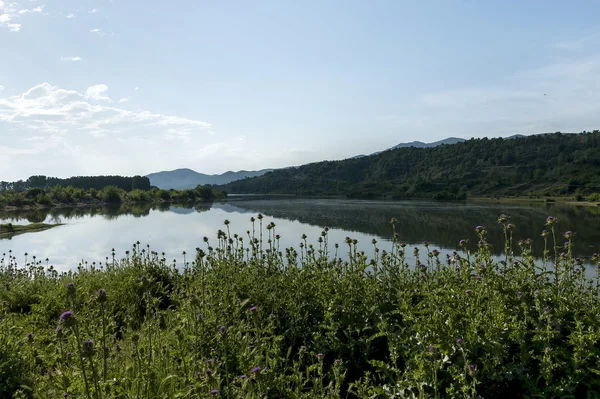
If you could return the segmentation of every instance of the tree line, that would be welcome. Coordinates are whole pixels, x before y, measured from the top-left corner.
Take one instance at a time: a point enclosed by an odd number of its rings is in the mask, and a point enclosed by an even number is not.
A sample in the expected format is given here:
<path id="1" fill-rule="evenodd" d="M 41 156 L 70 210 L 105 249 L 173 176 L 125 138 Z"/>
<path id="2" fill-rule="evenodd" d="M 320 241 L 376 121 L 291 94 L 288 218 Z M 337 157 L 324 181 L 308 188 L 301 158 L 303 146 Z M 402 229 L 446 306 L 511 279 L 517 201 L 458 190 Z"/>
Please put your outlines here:
<path id="1" fill-rule="evenodd" d="M 65 187 L 72 187 L 85 190 L 95 189 L 99 190 L 109 186 L 113 186 L 126 191 L 139 190 L 151 190 L 150 180 L 146 177 L 137 175 L 132 177 L 118 176 L 78 176 L 66 178 L 49 177 L 42 175 L 30 176 L 27 180 L 21 180 L 14 182 L 0 181 L 0 191 L 12 190 L 16 192 L 23 192 L 33 188 L 38 188 L 46 190 L 56 186 Z"/>
<path id="2" fill-rule="evenodd" d="M 291 168 L 275 170 L 262 176 L 233 182 L 221 187 L 232 193 L 273 193 L 307 195 L 343 195 L 354 198 L 413 198 L 462 199 L 468 195 L 485 196 L 540 195 L 589 195 L 600 191 L 600 130 L 575 134 L 554 133 L 507 139 L 499 138 L 476 138 L 460 143 L 428 148 L 402 148 L 385 151 L 376 155 L 337 161 L 325 161 Z"/>

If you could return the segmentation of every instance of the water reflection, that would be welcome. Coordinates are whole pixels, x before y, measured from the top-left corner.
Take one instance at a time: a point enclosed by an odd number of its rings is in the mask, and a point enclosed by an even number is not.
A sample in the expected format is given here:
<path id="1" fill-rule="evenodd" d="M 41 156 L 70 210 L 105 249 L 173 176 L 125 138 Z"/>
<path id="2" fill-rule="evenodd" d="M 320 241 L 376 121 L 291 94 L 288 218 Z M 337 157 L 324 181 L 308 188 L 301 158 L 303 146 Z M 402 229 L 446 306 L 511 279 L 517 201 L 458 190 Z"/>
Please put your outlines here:
<path id="1" fill-rule="evenodd" d="M 587 207 L 504 205 L 494 204 L 444 203 L 411 201 L 399 202 L 303 199 L 277 199 L 239 198 L 228 202 L 190 206 L 149 205 L 145 204 L 89 208 L 71 208 L 0 213 L 2 223 L 62 223 L 66 225 L 43 232 L 25 234 L 0 241 L 0 254 L 12 250 L 14 254 L 35 253 L 39 259 L 50 258 L 50 262 L 61 269 L 72 268 L 84 259 L 90 261 L 103 261 L 113 247 L 121 255 L 137 241 L 151 245 L 152 249 L 159 252 L 165 251 L 168 258 L 181 260 L 183 250 L 191 254 L 196 247 L 204 247 L 203 236 L 214 239 L 224 220 L 231 220 L 231 230 L 243 236 L 250 227 L 249 216 L 261 213 L 266 216 L 266 222 L 275 222 L 277 231 L 282 237 L 282 247 L 297 246 L 303 233 L 308 234 L 310 242 L 315 243 L 323 227 L 330 227 L 330 242 L 343 244 L 346 235 L 359 240 L 359 247 L 369 254 L 372 250 L 371 240 L 388 241 L 381 244 L 383 249 L 389 248 L 392 234 L 390 219 L 395 216 L 399 221 L 395 229 L 411 247 L 428 241 L 431 246 L 447 252 L 456 249 L 460 238 L 468 238 L 474 246 L 476 239 L 474 228 L 477 224 L 487 226 L 494 253 L 499 255 L 503 247 L 504 238 L 496 220 L 501 213 L 507 213 L 516 226 L 515 239 L 534 238 L 534 250 L 539 254 L 543 249 L 543 241 L 539 234 L 543 230 L 546 217 L 551 214 L 559 219 L 558 231 L 572 230 L 576 232 L 574 253 L 586 257 L 597 251 L 600 240 L 600 209 Z"/>

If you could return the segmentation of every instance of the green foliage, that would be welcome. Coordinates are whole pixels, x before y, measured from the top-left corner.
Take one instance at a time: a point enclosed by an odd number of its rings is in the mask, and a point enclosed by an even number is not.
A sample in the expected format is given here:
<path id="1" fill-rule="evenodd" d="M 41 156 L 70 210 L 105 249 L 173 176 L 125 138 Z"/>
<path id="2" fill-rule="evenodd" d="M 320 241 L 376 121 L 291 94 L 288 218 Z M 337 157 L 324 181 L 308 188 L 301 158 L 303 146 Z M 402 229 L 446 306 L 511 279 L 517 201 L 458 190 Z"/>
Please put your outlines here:
<path id="1" fill-rule="evenodd" d="M 513 227 L 503 215 L 496 229 L 507 237 L 501 262 L 492 256 L 486 228 L 477 227 L 470 238 L 480 242 L 475 252 L 458 243 L 459 250 L 445 258 L 427 244 L 422 254 L 415 250 L 416 264 L 407 264 L 405 245 L 395 233 L 395 220 L 389 228 L 394 240 L 381 247 L 375 240 L 372 258 L 357 250 L 357 242 L 348 237 L 342 247 L 330 245 L 326 228 L 314 245 L 304 239 L 301 247 L 280 250 L 275 224 L 264 225 L 261 215 L 244 237 L 231 233 L 228 221 L 215 240 L 205 239 L 205 247 L 177 267 L 138 243 L 123 259 L 109 258 L 103 265 L 83 266 L 64 274 L 34 263 L 24 268 L 11 258 L 0 261 L 0 323 L 0 348 L 5 348 L 0 363 L 0 375 L 28 385 L 36 397 L 61 397 L 64 393 L 81 398 L 172 397 L 210 397 L 213 389 L 217 398 L 418 398 L 594 397 L 600 389 L 600 287 L 598 278 L 587 279 L 582 260 L 573 257 L 573 233 L 559 234 L 555 219 L 549 218 L 542 239 L 546 249 L 535 257 L 529 240 L 513 246 Z M 348 261 L 339 260 L 338 251 L 346 251 Z M 600 268 L 597 257 L 585 260 Z M 568 241 L 554 248 L 549 242 Z M 70 309 L 73 316 L 58 316 Z"/>
<path id="2" fill-rule="evenodd" d="M 200 186 L 194 190 L 160 190 L 154 189 L 147 191 L 138 189 L 128 192 L 116 186 L 110 186 L 104 187 L 99 191 L 93 188 L 88 190 L 71 186 L 64 187 L 57 185 L 50 188 L 47 192 L 40 188 L 33 188 L 23 192 L 16 192 L 12 190 L 0 191 L 0 207 L 7 206 L 20 208 L 27 207 L 40 207 L 65 206 L 81 204 L 97 205 L 101 203 L 111 204 L 126 203 L 186 202 L 197 202 L 225 198 L 227 194 L 223 191 L 218 191 L 209 186 Z"/>
<path id="3" fill-rule="evenodd" d="M 143 190 L 150 190 L 151 186 L 148 178 L 140 176 L 129 177 L 119 176 L 79 176 L 62 179 L 40 175 L 38 176 L 32 176 L 25 181 L 9 182 L 0 182 L 0 192 L 11 189 L 20 192 L 33 189 L 38 189 L 45 190 L 51 187 L 58 186 L 65 188 L 69 187 L 85 190 L 94 189 L 99 190 L 107 186 L 114 186 L 126 191 L 138 189 Z"/>
<path id="4" fill-rule="evenodd" d="M 600 189 L 600 130 L 589 133 L 537 135 L 511 139 L 473 139 L 460 143 L 429 148 L 402 148 L 386 151 L 376 155 L 353 159 L 319 162 L 297 167 L 276 170 L 259 177 L 236 181 L 223 186 L 230 193 L 273 193 L 307 195 L 344 195 L 354 198 L 390 197 L 395 198 L 434 198 L 438 193 L 441 199 L 473 195 L 478 196 L 498 195 L 502 196 L 519 195 L 545 191 L 550 195 L 568 195 L 578 190 L 583 196 Z"/>

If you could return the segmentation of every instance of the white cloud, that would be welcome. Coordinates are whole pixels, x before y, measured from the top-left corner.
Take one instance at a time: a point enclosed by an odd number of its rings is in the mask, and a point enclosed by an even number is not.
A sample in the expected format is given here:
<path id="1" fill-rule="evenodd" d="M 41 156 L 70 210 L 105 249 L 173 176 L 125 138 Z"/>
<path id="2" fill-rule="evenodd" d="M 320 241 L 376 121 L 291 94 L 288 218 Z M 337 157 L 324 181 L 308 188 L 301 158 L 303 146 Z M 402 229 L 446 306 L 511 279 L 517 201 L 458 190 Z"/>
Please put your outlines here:
<path id="1" fill-rule="evenodd" d="M 17 8 L 18 3 L 14 2 L 5 2 L 4 0 L 0 0 L 0 27 L 6 28 L 11 32 L 20 32 L 21 30 L 22 24 L 15 21 L 17 19 L 21 18 L 23 14 L 32 13 L 40 13 L 44 15 L 49 15 L 43 12 L 45 5 L 39 6 L 32 9 L 21 9 Z"/>
<path id="2" fill-rule="evenodd" d="M 78 56 L 75 56 L 71 57 L 61 57 L 61 60 L 66 61 L 71 61 L 75 62 L 83 60 L 82 59 L 82 58 Z"/>
<path id="3" fill-rule="evenodd" d="M 138 91 L 139 89 L 139 87 L 135 87 L 134 90 L 134 91 Z"/>
<path id="4" fill-rule="evenodd" d="M 121 98 L 118 102 L 119 104 L 128 102 L 131 99 L 128 97 L 123 97 L 125 98 Z"/>
<path id="5" fill-rule="evenodd" d="M 4 89 L 5 89 L 3 85 L 0 85 L 0 92 L 4 91 Z"/>
<path id="6" fill-rule="evenodd" d="M 69 13 L 66 17 L 67 19 L 71 19 L 75 17 L 75 14 L 71 13 Z"/>
<path id="7" fill-rule="evenodd" d="M 95 29 L 90 30 L 90 33 L 95 33 L 101 36 L 103 36 L 106 34 L 102 32 L 101 29 L 97 28 Z"/>
<path id="8" fill-rule="evenodd" d="M 98 11 L 99 10 L 95 8 L 93 9 L 88 11 L 88 13 L 93 14 L 97 13 Z"/>
<path id="9" fill-rule="evenodd" d="M 110 101 L 110 98 L 102 95 L 108 91 L 108 86 L 104 84 L 100 84 L 98 85 L 91 86 L 86 90 L 85 94 L 85 98 L 87 99 L 94 100 L 103 100 Z"/>
<path id="10" fill-rule="evenodd" d="M 39 6 L 32 9 L 22 9 L 18 11 L 19 14 L 34 13 L 42 13 L 44 8 L 45 8 L 45 5 L 41 5 L 43 6 Z"/>
<path id="11" fill-rule="evenodd" d="M 83 92 L 59 88 L 48 83 L 42 83 L 18 95 L 3 97 L 0 93 L 0 131 L 5 133 L 0 148 L 0 174 L 10 180 L 38 173 L 42 170 L 51 175 L 118 173 L 124 174 L 147 173 L 146 169 L 154 167 L 153 161 L 149 164 L 148 159 L 155 159 L 157 163 L 167 162 L 179 163 L 181 156 L 197 156 L 189 152 L 189 141 L 197 140 L 198 145 L 215 145 L 210 140 L 218 137 L 210 134 L 210 124 L 203 121 L 172 115 L 167 115 L 146 110 L 129 111 L 118 106 L 108 96 L 108 86 L 104 84 L 91 86 Z M 26 160 L 21 156 L 51 152 L 54 156 Z"/>

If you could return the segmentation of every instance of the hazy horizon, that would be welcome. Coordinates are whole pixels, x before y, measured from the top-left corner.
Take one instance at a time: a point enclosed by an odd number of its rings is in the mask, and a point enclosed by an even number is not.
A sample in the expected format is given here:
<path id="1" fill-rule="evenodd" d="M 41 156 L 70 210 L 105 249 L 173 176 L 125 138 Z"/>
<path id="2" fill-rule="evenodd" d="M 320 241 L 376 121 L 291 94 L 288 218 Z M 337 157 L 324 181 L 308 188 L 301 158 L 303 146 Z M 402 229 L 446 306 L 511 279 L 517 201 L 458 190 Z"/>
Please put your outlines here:
<path id="1" fill-rule="evenodd" d="M 433 142 L 450 137 L 502 137 L 559 131 L 576 132 L 600 128 L 600 24 L 596 21 L 600 6 L 589 2 L 549 3 L 544 1 L 437 2 L 356 1 L 304 2 L 259 1 L 240 4 L 183 0 L 175 4 L 151 1 L 92 0 L 83 2 L 51 0 L 0 0 L 0 140 L 0 180 L 12 181 L 40 174 L 59 177 L 78 175 L 146 175 L 157 171 L 187 168 L 206 174 L 284 167 L 373 153 L 407 141 Z"/>

